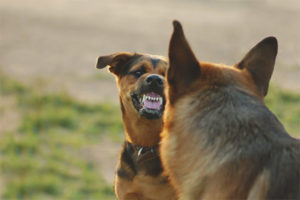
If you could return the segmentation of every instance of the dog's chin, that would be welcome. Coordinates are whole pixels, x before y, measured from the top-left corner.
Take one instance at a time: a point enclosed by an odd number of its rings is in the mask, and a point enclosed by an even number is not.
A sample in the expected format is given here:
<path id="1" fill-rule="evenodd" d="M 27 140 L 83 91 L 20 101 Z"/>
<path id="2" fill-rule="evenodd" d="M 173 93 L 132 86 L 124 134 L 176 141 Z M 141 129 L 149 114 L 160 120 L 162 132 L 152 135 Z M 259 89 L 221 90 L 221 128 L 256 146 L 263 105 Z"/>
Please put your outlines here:
<path id="1" fill-rule="evenodd" d="M 163 95 L 158 94 L 153 92 L 149 92 L 141 95 L 135 94 L 136 93 L 131 94 L 132 102 L 135 108 L 140 115 L 141 116 L 147 119 L 157 119 L 161 118 L 164 110 L 165 101 Z"/>
<path id="2" fill-rule="evenodd" d="M 143 117 L 149 119 L 157 119 L 162 117 L 162 112 L 164 111 L 158 110 L 160 111 L 149 109 L 141 109 L 140 111 L 139 109 L 139 114 Z"/>

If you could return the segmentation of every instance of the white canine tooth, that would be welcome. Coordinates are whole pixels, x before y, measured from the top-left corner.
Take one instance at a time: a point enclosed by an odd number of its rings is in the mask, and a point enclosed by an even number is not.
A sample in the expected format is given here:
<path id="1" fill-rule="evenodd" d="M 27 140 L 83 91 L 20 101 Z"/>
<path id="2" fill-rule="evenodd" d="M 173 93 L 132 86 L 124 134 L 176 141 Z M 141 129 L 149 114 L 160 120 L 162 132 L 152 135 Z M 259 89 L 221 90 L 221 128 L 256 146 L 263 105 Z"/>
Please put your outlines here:
<path id="1" fill-rule="evenodd" d="M 146 98 L 146 95 L 143 95 L 143 97 L 142 101 L 144 102 Z"/>
<path id="2" fill-rule="evenodd" d="M 163 102 L 163 98 L 161 97 L 159 97 L 160 104 L 164 103 Z"/>

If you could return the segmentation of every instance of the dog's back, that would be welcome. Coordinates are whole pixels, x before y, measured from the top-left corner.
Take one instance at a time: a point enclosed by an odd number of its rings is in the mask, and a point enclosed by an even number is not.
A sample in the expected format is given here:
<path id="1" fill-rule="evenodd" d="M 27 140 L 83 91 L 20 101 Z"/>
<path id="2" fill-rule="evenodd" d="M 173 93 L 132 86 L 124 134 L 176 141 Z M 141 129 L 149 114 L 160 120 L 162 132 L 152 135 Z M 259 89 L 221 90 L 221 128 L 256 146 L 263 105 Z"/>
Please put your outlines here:
<path id="1" fill-rule="evenodd" d="M 248 199 L 265 199 L 296 199 L 300 194 L 300 153 L 299 142 L 289 136 L 275 116 L 257 99 L 235 88 L 228 88 L 228 90 L 214 92 L 210 90 L 204 91 L 197 95 L 185 98 L 179 102 L 174 111 L 174 120 L 169 130 L 171 134 L 175 134 L 179 142 L 171 152 L 177 153 L 169 164 L 173 168 L 176 179 L 183 191 L 188 193 L 183 199 L 198 199 L 202 197 L 206 199 Z"/>
<path id="2" fill-rule="evenodd" d="M 174 24 L 175 30 L 171 39 L 169 53 L 170 65 L 167 76 L 168 84 L 167 94 L 168 98 L 165 114 L 162 146 L 161 151 L 163 164 L 169 173 L 172 181 L 180 195 L 180 199 L 186 200 L 191 199 L 300 199 L 300 142 L 288 135 L 279 121 L 267 108 L 263 102 L 263 97 L 266 95 L 277 52 L 277 43 L 275 38 L 267 38 L 251 50 L 241 62 L 234 67 L 197 61 L 185 39 L 180 24 L 176 21 Z"/>

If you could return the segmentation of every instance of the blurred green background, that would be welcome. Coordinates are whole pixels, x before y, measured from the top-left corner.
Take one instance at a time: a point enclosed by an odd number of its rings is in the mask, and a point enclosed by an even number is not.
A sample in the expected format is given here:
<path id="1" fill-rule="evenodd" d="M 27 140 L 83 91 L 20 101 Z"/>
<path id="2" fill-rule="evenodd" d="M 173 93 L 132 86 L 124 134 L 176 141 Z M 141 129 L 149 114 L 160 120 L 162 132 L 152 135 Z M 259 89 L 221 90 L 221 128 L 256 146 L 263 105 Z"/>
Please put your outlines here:
<path id="1" fill-rule="evenodd" d="M 122 139 L 122 125 L 120 112 L 118 106 L 107 103 L 95 104 L 90 104 L 77 101 L 69 96 L 65 93 L 59 93 L 45 94 L 32 88 L 26 87 L 18 82 L 8 78 L 1 74 L 0 77 L 0 93 L 1 101 L 9 101 L 10 110 L 2 104 L 0 106 L 0 115 L 10 112 L 16 113 L 18 118 L 17 124 L 11 130 L 1 132 L 0 149 L 0 174 L 2 198 L 5 199 L 114 199 L 112 186 L 105 182 L 100 172 L 88 155 L 88 147 L 98 143 L 106 137 L 115 142 L 121 143 Z"/>
<path id="2" fill-rule="evenodd" d="M 166 0 L 139 1 L 139 0 L 116 1 L 104 0 L 0 0 L 0 200 L 59 199 L 97 199 L 106 200 L 115 199 L 112 187 L 115 167 L 121 145 L 124 139 L 121 116 L 118 101 L 118 94 L 114 79 L 106 70 L 95 70 L 97 56 L 111 54 L 118 51 L 140 52 L 167 56 L 168 43 L 172 30 L 171 22 L 174 18 L 181 21 L 189 41 L 199 60 L 231 64 L 238 62 L 249 49 L 260 40 L 270 35 L 277 36 L 279 43 L 279 51 L 269 93 L 266 99 L 267 105 L 278 117 L 293 136 L 300 137 L 300 28 L 300 1 L 296 0 Z"/>
<path id="3" fill-rule="evenodd" d="M 65 93 L 54 93 L 50 94 L 42 93 L 36 89 L 27 87 L 5 76 L 0 73 L 0 93 L 1 101 L 9 101 L 10 112 L 18 113 L 18 122 L 12 130 L 1 132 L 0 149 L 1 194 L 3 199 L 99 199 L 104 200 L 114 199 L 112 184 L 105 182 L 99 168 L 88 154 L 88 147 L 97 144 L 105 138 L 114 142 L 121 143 L 123 139 L 121 115 L 119 107 L 108 103 L 91 104 L 76 100 Z M 285 126 L 289 133 L 296 137 L 300 137 L 300 94 L 283 91 L 272 85 L 265 103 L 278 117 Z M 6 114 L 8 108 L 0 103 L 0 115 Z"/>

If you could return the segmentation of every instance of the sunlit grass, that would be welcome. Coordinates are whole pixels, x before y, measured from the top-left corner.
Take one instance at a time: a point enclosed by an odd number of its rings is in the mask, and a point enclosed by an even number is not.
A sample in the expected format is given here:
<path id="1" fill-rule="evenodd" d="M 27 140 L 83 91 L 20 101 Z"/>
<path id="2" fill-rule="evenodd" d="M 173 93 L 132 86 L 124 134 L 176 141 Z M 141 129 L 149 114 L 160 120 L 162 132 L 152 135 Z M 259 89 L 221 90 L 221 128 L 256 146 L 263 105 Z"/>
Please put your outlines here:
<path id="1" fill-rule="evenodd" d="M 270 110 L 274 113 L 283 124 L 288 132 L 292 135 L 295 136 L 300 136 L 300 94 L 296 94 L 291 92 L 288 92 L 278 88 L 279 87 L 272 86 L 269 91 L 265 101 Z"/>
<path id="2" fill-rule="evenodd" d="M 120 112 L 118 107 L 108 104 L 91 105 L 76 101 L 65 94 L 43 94 L 37 93 L 34 89 L 28 88 L 3 76 L 0 76 L 0 97 L 9 96 L 14 97 L 17 103 L 16 109 L 21 115 L 20 125 L 15 132 L 5 132 L 0 135 L 0 166 L 1 180 L 4 186 L 1 190 L 4 199 L 101 199 L 106 200 L 115 199 L 114 196 L 112 186 L 105 183 L 101 175 L 92 162 L 85 157 L 82 152 L 82 148 L 90 144 L 99 143 L 104 136 L 116 141 L 122 141 L 123 137 L 122 125 Z"/>

